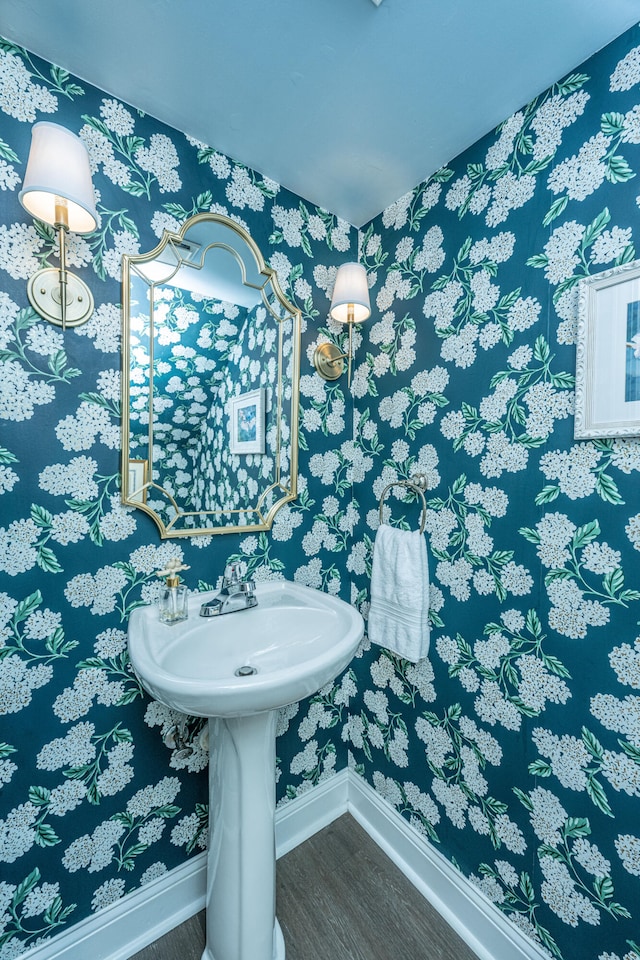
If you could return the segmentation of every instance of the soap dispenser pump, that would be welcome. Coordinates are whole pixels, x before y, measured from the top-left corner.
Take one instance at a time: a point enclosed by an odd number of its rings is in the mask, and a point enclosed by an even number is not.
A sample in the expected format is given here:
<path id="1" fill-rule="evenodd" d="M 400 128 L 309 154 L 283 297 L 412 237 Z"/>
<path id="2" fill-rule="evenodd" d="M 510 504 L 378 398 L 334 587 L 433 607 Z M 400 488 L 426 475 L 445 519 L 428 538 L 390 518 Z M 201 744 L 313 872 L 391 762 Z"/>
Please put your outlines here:
<path id="1" fill-rule="evenodd" d="M 160 621 L 169 625 L 183 621 L 188 618 L 188 587 L 180 582 L 179 572 L 189 569 L 188 565 L 183 564 L 179 559 L 174 558 L 168 561 L 164 569 L 157 572 L 157 576 L 166 578 L 166 583 L 159 602 L 159 617 Z"/>

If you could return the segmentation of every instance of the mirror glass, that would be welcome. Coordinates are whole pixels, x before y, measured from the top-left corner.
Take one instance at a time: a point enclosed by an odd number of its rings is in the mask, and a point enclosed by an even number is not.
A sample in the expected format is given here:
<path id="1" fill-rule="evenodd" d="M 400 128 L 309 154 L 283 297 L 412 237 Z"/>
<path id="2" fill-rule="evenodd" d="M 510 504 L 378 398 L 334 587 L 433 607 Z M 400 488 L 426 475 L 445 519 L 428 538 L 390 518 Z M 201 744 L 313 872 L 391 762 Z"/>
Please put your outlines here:
<path id="1" fill-rule="evenodd" d="M 147 254 L 123 257 L 123 412 L 122 495 L 124 504 L 139 507 L 154 517 L 163 538 L 269 529 L 278 508 L 296 497 L 300 313 L 284 296 L 275 273 L 266 264 L 252 237 L 234 221 L 219 214 L 199 214 L 187 220 L 178 233 L 165 232 L 159 245 Z"/>

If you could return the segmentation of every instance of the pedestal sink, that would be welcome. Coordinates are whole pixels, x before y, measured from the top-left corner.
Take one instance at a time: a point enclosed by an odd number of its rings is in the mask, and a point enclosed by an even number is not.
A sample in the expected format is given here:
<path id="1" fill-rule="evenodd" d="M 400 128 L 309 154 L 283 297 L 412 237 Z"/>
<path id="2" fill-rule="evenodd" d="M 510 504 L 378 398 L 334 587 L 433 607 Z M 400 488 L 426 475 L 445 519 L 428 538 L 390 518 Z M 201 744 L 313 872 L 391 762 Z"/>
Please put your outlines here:
<path id="1" fill-rule="evenodd" d="M 336 597 L 286 580 L 256 585 L 257 607 L 207 619 L 199 618 L 199 607 L 211 594 L 195 594 L 189 601 L 189 620 L 169 626 L 159 622 L 157 607 L 140 607 L 133 611 L 129 623 L 129 649 L 132 665 L 147 691 L 157 700 L 183 713 L 209 717 L 210 743 L 209 786 L 210 798 L 207 895 L 207 940 L 202 960 L 285 960 L 284 940 L 275 915 L 275 732 L 278 709 L 317 692 L 348 665 L 364 632 L 363 618 L 353 607 Z"/>

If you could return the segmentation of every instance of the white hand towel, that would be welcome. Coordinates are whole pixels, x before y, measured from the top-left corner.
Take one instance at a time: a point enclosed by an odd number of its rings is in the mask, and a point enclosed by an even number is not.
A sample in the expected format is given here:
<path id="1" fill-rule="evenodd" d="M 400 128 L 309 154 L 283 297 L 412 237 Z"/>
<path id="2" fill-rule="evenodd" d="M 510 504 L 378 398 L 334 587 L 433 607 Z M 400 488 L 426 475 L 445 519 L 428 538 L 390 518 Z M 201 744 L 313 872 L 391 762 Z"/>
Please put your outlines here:
<path id="1" fill-rule="evenodd" d="M 405 531 L 382 523 L 378 529 L 374 545 L 371 585 L 371 602 L 368 621 L 368 635 L 370 640 L 415 663 L 426 656 L 429 648 L 430 630 L 428 621 L 429 603 L 429 584 L 428 561 L 424 536 L 418 531 Z"/>

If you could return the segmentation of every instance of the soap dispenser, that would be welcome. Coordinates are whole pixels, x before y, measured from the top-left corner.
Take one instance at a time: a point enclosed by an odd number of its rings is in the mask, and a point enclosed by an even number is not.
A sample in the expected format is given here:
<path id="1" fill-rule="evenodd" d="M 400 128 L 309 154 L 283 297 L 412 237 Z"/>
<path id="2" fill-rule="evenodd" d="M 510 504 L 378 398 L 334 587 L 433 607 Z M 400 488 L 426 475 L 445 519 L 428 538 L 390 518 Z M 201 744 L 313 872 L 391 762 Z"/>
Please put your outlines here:
<path id="1" fill-rule="evenodd" d="M 168 561 L 164 569 L 157 572 L 157 576 L 166 578 L 166 583 L 159 602 L 159 617 L 160 621 L 169 625 L 183 621 L 188 618 L 188 587 L 180 582 L 179 572 L 189 569 L 188 565 L 183 564 L 176 557 Z"/>

